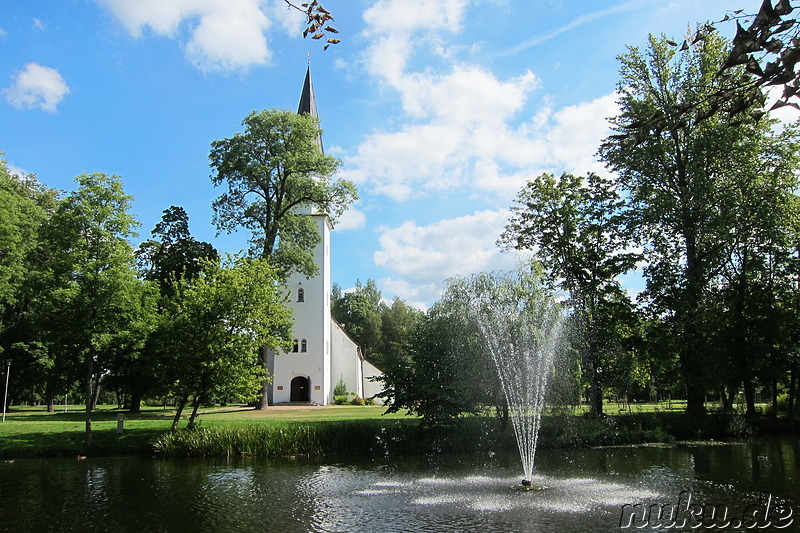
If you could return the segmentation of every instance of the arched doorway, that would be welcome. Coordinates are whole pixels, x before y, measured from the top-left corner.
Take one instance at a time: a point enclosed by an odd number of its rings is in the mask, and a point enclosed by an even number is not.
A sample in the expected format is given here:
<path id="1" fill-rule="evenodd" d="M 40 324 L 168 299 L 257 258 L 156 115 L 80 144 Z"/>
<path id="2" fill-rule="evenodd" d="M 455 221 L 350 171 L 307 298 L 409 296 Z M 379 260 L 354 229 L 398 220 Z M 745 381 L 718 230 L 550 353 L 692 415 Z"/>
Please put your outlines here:
<path id="1" fill-rule="evenodd" d="M 306 402 L 310 401 L 310 390 L 308 377 L 299 376 L 292 379 L 290 386 L 290 401 L 295 402 Z"/>

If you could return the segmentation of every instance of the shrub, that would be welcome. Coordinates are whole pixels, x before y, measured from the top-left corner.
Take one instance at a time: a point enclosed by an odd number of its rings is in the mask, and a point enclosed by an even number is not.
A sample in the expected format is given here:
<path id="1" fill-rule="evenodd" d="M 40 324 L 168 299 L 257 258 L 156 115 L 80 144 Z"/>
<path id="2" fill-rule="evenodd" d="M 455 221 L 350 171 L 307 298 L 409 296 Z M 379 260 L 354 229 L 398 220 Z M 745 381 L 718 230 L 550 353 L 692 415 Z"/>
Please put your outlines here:
<path id="1" fill-rule="evenodd" d="M 334 395 L 334 404 L 337 405 L 344 405 L 348 403 L 348 396 L 349 395 L 346 394 L 342 395 Z"/>
<path id="2" fill-rule="evenodd" d="M 376 405 L 376 403 L 373 396 L 368 398 L 364 398 L 364 405 L 368 406 L 372 406 Z"/>
<path id="3" fill-rule="evenodd" d="M 343 396 L 347 397 L 348 395 L 347 387 L 341 375 L 335 386 L 333 392 L 334 398 L 338 396 Z"/>
<path id="4" fill-rule="evenodd" d="M 365 405 L 365 400 L 357 396 L 356 396 L 350 401 L 351 405 L 358 405 L 362 406 Z"/>

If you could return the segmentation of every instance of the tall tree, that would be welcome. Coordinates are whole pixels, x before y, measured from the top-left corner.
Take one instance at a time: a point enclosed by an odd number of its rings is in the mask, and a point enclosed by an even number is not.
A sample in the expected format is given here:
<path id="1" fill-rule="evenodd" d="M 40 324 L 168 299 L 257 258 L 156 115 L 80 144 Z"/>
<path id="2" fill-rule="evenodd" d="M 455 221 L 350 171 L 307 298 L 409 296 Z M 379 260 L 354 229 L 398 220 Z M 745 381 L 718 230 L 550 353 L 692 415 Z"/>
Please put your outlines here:
<path id="1" fill-rule="evenodd" d="M 712 33 L 692 47 L 677 50 L 666 37 L 651 37 L 646 51 L 633 48 L 619 58 L 621 63 L 619 86 L 621 114 L 610 121 L 616 132 L 604 141 L 599 153 L 608 166 L 619 174 L 621 186 L 628 193 L 625 225 L 645 248 L 647 288 L 645 295 L 662 317 L 674 325 L 674 340 L 687 397 L 687 413 L 704 414 L 704 397 L 709 381 L 709 357 L 702 324 L 702 309 L 711 282 L 720 272 L 736 240 L 733 231 L 737 205 L 728 190 L 736 180 L 756 175 L 764 157 L 765 141 L 775 135 L 766 120 L 758 122 L 744 114 L 734 123 L 717 113 L 700 120 L 686 116 L 684 109 L 688 102 L 708 102 L 707 96 L 725 87 L 726 79 L 716 76 L 728 56 L 725 40 Z"/>
<path id="2" fill-rule="evenodd" d="M 612 325 L 631 313 L 627 298 L 617 278 L 635 265 L 637 255 L 627 251 L 628 240 L 618 223 L 622 204 L 612 181 L 593 174 L 583 177 L 564 173 L 560 178 L 545 173 L 530 182 L 519 192 L 513 214 L 499 241 L 503 246 L 520 250 L 533 250 L 547 272 L 550 283 L 568 292 L 575 311 L 574 320 L 579 329 L 579 339 L 584 379 L 589 385 L 590 406 L 594 415 L 602 414 L 604 371 L 620 342 L 614 336 L 620 330 Z"/>
<path id="3" fill-rule="evenodd" d="M 22 176 L 11 174 L 4 160 L 0 159 L 0 244 L 0 359 L 13 359 L 15 370 L 14 387 L 11 392 L 12 397 L 26 395 L 33 401 L 45 395 L 46 384 L 53 362 L 36 325 L 36 302 L 38 295 L 46 288 L 45 273 L 49 251 L 41 245 L 42 229 L 52 215 L 58 202 L 57 192 L 44 186 L 32 175 Z"/>
<path id="4" fill-rule="evenodd" d="M 122 331 L 127 331 L 131 326 L 131 308 L 139 306 L 138 288 L 139 283 L 134 266 L 134 254 L 128 239 L 133 236 L 137 223 L 129 211 L 131 197 L 125 194 L 119 177 L 102 174 L 84 174 L 76 178 L 78 189 L 66 196 L 53 217 L 48 236 L 50 246 L 58 252 L 53 262 L 54 278 L 58 288 L 53 292 L 53 305 L 54 322 L 60 326 L 54 333 L 61 350 L 71 351 L 82 359 L 85 379 L 86 425 L 86 448 L 92 448 L 92 426 L 91 413 L 98 372 L 96 365 L 98 354 L 114 345 Z"/>
<path id="5" fill-rule="evenodd" d="M 314 260 L 314 250 L 322 238 L 309 214 L 324 213 L 336 219 L 357 196 L 355 186 L 346 180 L 329 181 L 340 165 L 338 160 L 323 153 L 319 143 L 320 132 L 318 119 L 307 113 L 300 115 L 284 110 L 266 110 L 249 114 L 244 120 L 245 131 L 223 140 L 213 142 L 210 156 L 213 185 L 226 184 L 227 190 L 214 201 L 214 221 L 218 229 L 230 232 L 241 226 L 251 231 L 251 255 L 265 259 L 277 268 L 282 280 L 295 271 L 310 277 L 317 273 L 318 267 Z M 259 407 L 266 410 L 268 403 L 267 382 L 265 381 Z M 268 352 L 262 349 L 262 367 L 268 368 Z"/>
<path id="6" fill-rule="evenodd" d="M 267 259 L 286 275 L 294 271 L 310 276 L 317 274 L 312 252 L 321 238 L 308 214 L 314 211 L 328 214 L 335 220 L 357 196 L 355 186 L 346 180 L 329 181 L 340 165 L 338 160 L 322 153 L 317 143 L 319 132 L 318 119 L 308 114 L 299 115 L 286 110 L 265 110 L 249 114 L 243 121 L 245 131 L 211 144 L 210 161 L 213 169 L 212 182 L 215 186 L 225 185 L 227 190 L 214 201 L 214 223 L 220 231 L 230 232 L 242 227 L 251 231 L 251 256 Z"/>

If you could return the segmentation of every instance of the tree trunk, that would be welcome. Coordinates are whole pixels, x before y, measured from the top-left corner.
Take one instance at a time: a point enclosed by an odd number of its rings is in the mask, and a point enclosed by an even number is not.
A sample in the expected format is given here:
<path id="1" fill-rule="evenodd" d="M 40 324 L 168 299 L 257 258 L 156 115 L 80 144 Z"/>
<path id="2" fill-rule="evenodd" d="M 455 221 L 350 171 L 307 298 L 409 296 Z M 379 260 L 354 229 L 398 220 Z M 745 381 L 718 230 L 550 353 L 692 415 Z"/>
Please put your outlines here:
<path id="1" fill-rule="evenodd" d="M 172 431 L 176 431 L 178 428 L 180 419 L 184 408 L 188 399 L 188 393 L 181 396 L 176 405 L 176 413 L 173 419 L 173 422 L 171 428 Z"/>
<path id="2" fill-rule="evenodd" d="M 754 398 L 754 389 L 752 380 L 749 373 L 745 373 L 743 381 L 746 406 L 745 416 L 756 416 L 756 412 Z"/>
<path id="3" fill-rule="evenodd" d="M 789 388 L 788 393 L 787 418 L 791 428 L 794 423 L 794 406 L 796 401 L 797 383 L 797 365 L 792 365 L 790 372 Z"/>
<path id="4" fill-rule="evenodd" d="M 129 395 L 130 401 L 129 411 L 132 413 L 137 413 L 141 412 L 142 396 L 140 392 L 136 391 Z"/>
<path id="5" fill-rule="evenodd" d="M 46 398 L 47 412 L 51 413 L 55 412 L 55 396 L 52 390 L 47 390 L 45 394 Z"/>
<path id="6" fill-rule="evenodd" d="M 724 384 L 720 384 L 718 388 L 719 395 L 721 406 L 723 412 L 729 412 L 732 408 L 731 404 L 728 399 L 725 388 Z"/>
<path id="7" fill-rule="evenodd" d="M 91 403 L 91 409 L 94 410 L 96 409 L 99 397 L 100 391 L 101 380 L 101 376 L 97 376 L 95 380 L 94 392 L 92 396 Z"/>
<path id="8" fill-rule="evenodd" d="M 194 400 L 193 410 L 191 414 L 187 425 L 187 429 L 195 429 L 195 421 L 198 411 L 200 405 L 202 401 L 202 395 L 197 395 Z"/>
<path id="9" fill-rule="evenodd" d="M 92 422 L 91 418 L 93 394 L 93 373 L 94 347 L 92 346 L 87 350 L 86 361 L 85 392 L 85 445 L 86 451 L 90 450 L 92 446 Z"/>
<path id="10" fill-rule="evenodd" d="M 773 375 L 772 380 L 771 394 L 772 398 L 772 418 L 777 420 L 778 414 L 778 391 L 777 380 Z"/>
<path id="11" fill-rule="evenodd" d="M 269 401 L 268 394 L 271 381 L 269 378 L 265 378 L 262 384 L 262 391 L 261 396 L 257 402 L 256 407 L 257 410 L 267 410 Z M 262 367 L 267 374 L 269 370 L 268 365 L 269 351 L 267 347 L 261 347 L 260 351 Z"/>

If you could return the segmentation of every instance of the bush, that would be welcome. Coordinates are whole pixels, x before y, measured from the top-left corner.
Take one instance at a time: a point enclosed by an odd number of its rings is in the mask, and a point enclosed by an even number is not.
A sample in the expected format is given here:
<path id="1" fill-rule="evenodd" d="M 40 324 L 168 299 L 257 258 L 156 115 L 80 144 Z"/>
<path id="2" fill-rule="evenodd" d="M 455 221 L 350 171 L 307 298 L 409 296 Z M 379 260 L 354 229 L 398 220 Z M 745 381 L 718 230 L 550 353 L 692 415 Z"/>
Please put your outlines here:
<path id="1" fill-rule="evenodd" d="M 361 406 L 365 405 L 365 400 L 357 396 L 356 396 L 350 401 L 351 405 L 357 405 Z"/>
<path id="2" fill-rule="evenodd" d="M 335 386 L 333 390 L 334 399 L 339 396 L 343 396 L 346 398 L 348 395 L 347 387 L 341 375 Z"/>
<path id="3" fill-rule="evenodd" d="M 348 402 L 348 396 L 349 395 L 346 394 L 342 395 L 334 395 L 334 404 L 337 405 L 346 405 Z"/>
<path id="4" fill-rule="evenodd" d="M 368 398 L 364 398 L 364 405 L 368 406 L 372 406 L 376 405 L 376 403 L 373 396 Z"/>

